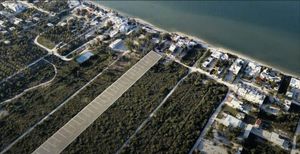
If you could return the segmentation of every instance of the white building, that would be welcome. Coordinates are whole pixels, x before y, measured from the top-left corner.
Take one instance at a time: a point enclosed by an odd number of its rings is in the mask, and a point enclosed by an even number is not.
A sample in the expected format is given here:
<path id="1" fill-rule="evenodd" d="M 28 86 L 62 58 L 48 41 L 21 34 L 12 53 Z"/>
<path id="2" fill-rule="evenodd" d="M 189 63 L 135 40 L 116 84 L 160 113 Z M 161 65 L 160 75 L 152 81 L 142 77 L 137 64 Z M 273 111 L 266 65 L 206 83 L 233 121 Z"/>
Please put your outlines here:
<path id="1" fill-rule="evenodd" d="M 233 63 L 229 69 L 233 74 L 237 75 L 242 67 L 244 63 L 244 61 L 242 59 L 238 58 L 237 58 L 234 63 Z"/>
<path id="2" fill-rule="evenodd" d="M 176 50 L 177 46 L 175 44 L 171 44 L 171 46 L 169 48 L 170 51 L 173 52 Z"/>
<path id="3" fill-rule="evenodd" d="M 295 78 L 291 78 L 291 80 L 289 86 L 293 88 L 300 89 L 300 80 Z"/>
<path id="4" fill-rule="evenodd" d="M 109 47 L 113 50 L 120 52 L 125 52 L 127 49 L 124 44 L 124 41 L 122 39 L 118 39 L 116 40 L 109 45 Z"/>
<path id="5" fill-rule="evenodd" d="M 4 21 L 0 20 L 0 26 L 3 27 L 4 27 L 4 23 L 6 23 Z"/>
<path id="6" fill-rule="evenodd" d="M 19 25 L 19 23 L 23 21 L 22 19 L 18 18 L 13 18 L 13 22 L 15 25 Z"/>
<path id="7" fill-rule="evenodd" d="M 265 95 L 261 93 L 256 89 L 248 85 L 242 83 L 238 83 L 235 89 L 236 94 L 237 94 L 247 100 L 251 102 L 256 103 L 260 105 L 262 105 L 262 103 L 263 103 L 266 96 L 267 95 Z"/>
<path id="8" fill-rule="evenodd" d="M 25 6 L 20 3 L 16 2 L 3 2 L 2 5 L 6 8 L 11 10 L 17 13 L 19 13 L 25 10 L 27 8 Z"/>
<path id="9" fill-rule="evenodd" d="M 255 63 L 251 62 L 249 62 L 245 70 L 245 72 L 247 76 L 256 77 L 260 72 L 262 67 L 259 65 Z"/>
<path id="10" fill-rule="evenodd" d="M 267 68 L 263 70 L 260 75 L 260 78 L 263 79 L 277 83 L 281 81 L 281 77 L 277 76 L 277 72 L 274 71 L 268 68 Z"/>
<path id="11" fill-rule="evenodd" d="M 242 111 L 243 110 L 242 106 L 243 102 L 240 101 L 232 95 L 230 95 L 227 100 L 226 103 L 227 105 L 235 109 L 238 109 Z"/>
<path id="12" fill-rule="evenodd" d="M 236 127 L 242 127 L 243 123 L 243 122 L 235 117 L 230 115 L 226 113 L 221 113 L 223 114 L 223 118 L 219 120 L 218 121 L 222 123 L 224 126 L 229 127 L 229 126 Z"/>

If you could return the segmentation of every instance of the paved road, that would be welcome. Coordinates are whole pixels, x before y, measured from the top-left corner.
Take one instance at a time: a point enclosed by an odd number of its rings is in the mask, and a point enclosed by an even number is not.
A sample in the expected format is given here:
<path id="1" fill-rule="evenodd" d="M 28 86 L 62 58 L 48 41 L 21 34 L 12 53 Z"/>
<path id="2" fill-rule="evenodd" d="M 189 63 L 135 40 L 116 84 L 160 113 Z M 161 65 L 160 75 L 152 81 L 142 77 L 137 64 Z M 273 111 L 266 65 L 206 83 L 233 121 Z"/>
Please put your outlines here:
<path id="1" fill-rule="evenodd" d="M 97 97 L 68 122 L 62 127 L 38 148 L 32 153 L 39 154 L 51 154 L 60 153 L 88 127 L 104 112 L 136 82 L 140 78 L 154 65 L 156 64 L 161 57 L 160 55 L 152 51 L 145 56 L 136 64 L 131 68 L 116 81 Z"/>
<path id="2" fill-rule="evenodd" d="M 0 105 L 3 105 L 16 99 L 22 96 L 29 91 L 36 89 L 40 87 L 49 85 L 56 77 L 57 75 L 57 70 L 56 66 L 52 63 L 45 59 L 42 59 L 45 61 L 51 65 L 52 65 L 54 69 L 54 73 L 55 73 L 53 77 L 49 80 L 45 82 L 41 83 L 37 85 L 24 90 L 21 93 L 14 96 L 13 97 L 2 102 L 0 102 Z"/>

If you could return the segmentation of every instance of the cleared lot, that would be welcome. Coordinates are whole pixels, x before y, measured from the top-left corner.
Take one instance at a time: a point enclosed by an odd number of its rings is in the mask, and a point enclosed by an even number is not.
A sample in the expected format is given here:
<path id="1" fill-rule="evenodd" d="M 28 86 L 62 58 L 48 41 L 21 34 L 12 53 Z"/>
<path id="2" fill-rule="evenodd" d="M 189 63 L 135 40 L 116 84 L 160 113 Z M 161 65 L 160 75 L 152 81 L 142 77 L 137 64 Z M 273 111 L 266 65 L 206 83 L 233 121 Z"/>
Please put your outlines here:
<path id="1" fill-rule="evenodd" d="M 65 125 L 60 129 L 52 136 L 37 149 L 33 153 L 59 153 L 65 148 L 78 136 L 90 125 L 111 105 L 130 87 L 145 73 L 162 57 L 160 55 L 154 52 L 150 52 L 115 82 L 96 98 Z"/>

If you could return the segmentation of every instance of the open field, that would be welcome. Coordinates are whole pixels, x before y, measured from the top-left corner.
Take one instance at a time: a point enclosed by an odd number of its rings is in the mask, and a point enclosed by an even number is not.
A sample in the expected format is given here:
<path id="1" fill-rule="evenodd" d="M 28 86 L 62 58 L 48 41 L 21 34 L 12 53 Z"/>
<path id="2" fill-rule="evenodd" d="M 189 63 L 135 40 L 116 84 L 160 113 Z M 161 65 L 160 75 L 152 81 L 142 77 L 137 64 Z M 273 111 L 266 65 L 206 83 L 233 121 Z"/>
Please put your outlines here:
<path id="1" fill-rule="evenodd" d="M 133 134 L 136 129 L 149 115 L 160 103 L 181 78 L 187 73 L 187 69 L 176 63 L 164 64 L 163 61 L 153 67 L 139 80 L 125 93 L 84 132 L 68 147 L 62 153 L 79 153 L 83 152 L 92 153 L 112 153 L 117 151 L 131 134 Z"/>
<path id="2" fill-rule="evenodd" d="M 200 134 L 202 129 L 215 108 L 224 98 L 227 92 L 227 88 L 223 85 L 216 83 L 205 76 L 197 73 L 193 73 L 182 83 L 166 102 L 153 117 L 151 121 L 131 140 L 130 144 L 121 151 L 121 153 L 188 153 L 193 146 Z"/>
<path id="3" fill-rule="evenodd" d="M 21 97 L 1 107 L 4 110 L 8 111 L 9 115 L 3 119 L 0 120 L 0 149 L 3 149 L 6 145 L 10 143 L 19 136 L 26 130 L 55 108 L 96 75 L 101 72 L 107 66 L 112 62 L 112 56 L 106 52 L 103 48 L 103 50 L 95 51 L 95 56 L 86 63 L 79 65 L 74 61 L 68 62 L 64 62 L 60 60 L 56 57 L 50 57 L 47 59 L 57 66 L 58 73 L 56 79 L 52 83 L 52 84 L 46 87 L 42 87 L 38 89 L 28 92 Z"/>

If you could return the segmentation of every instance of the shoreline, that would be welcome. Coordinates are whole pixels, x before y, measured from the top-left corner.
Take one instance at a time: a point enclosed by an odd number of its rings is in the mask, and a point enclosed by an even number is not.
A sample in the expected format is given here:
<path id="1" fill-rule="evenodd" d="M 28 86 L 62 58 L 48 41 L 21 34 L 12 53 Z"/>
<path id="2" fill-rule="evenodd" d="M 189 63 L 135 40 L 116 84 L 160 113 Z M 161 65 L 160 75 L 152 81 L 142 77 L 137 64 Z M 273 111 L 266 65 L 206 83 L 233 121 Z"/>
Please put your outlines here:
<path id="1" fill-rule="evenodd" d="M 182 32 L 176 31 L 169 31 L 164 29 L 145 20 L 138 17 L 136 17 L 115 9 L 113 9 L 102 4 L 99 4 L 98 1 L 86 0 L 89 2 L 95 5 L 105 9 L 108 10 L 112 10 L 117 12 L 123 16 L 132 18 L 133 19 L 140 23 L 148 26 L 155 30 L 166 33 L 173 33 L 177 34 L 181 36 L 187 37 L 201 43 L 209 48 L 214 48 L 220 50 L 224 53 L 228 53 L 234 55 L 247 61 L 250 61 L 266 67 L 271 68 L 274 70 L 279 72 L 285 75 L 298 78 L 300 79 L 300 75 L 293 73 L 287 70 L 284 70 L 284 68 L 279 68 L 276 66 L 272 66 L 272 65 L 265 62 L 246 55 L 238 52 L 231 49 L 228 49 L 224 48 L 226 47 L 213 45 L 213 43 L 209 43 L 209 42 L 197 36 L 195 36 L 191 34 L 187 34 Z"/>

